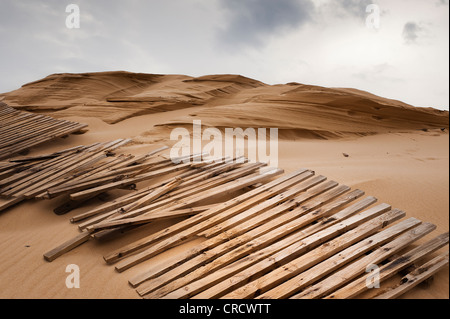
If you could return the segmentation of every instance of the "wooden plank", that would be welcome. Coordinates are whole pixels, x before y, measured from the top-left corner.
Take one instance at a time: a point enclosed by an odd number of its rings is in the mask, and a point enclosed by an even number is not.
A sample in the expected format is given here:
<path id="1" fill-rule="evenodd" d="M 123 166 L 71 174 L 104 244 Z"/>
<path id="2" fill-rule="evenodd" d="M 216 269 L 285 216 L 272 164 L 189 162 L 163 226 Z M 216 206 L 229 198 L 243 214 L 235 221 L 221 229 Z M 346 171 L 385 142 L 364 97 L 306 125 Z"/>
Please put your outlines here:
<path id="1" fill-rule="evenodd" d="M 124 212 L 131 211 L 141 207 L 149 203 L 163 195 L 169 192 L 181 184 L 182 180 L 178 178 L 174 178 L 172 181 L 153 190 L 150 194 L 146 195 L 128 206 L 122 211 Z"/>
<path id="2" fill-rule="evenodd" d="M 120 168 L 125 167 L 130 165 L 139 164 L 140 164 L 154 157 L 154 155 L 155 155 L 169 148 L 168 146 L 163 146 L 159 148 L 158 148 L 147 153 L 136 157 L 134 159 L 130 159 L 129 161 L 122 164 L 117 168 Z"/>
<path id="3" fill-rule="evenodd" d="M 441 248 L 449 243 L 449 233 L 444 233 L 421 245 L 395 258 L 388 263 L 380 267 L 378 271 L 378 280 L 380 283 L 406 268 L 427 255 Z M 369 289 L 366 284 L 367 276 L 363 276 L 353 281 L 347 285 L 327 296 L 323 299 L 343 299 L 352 298 Z"/>
<path id="4" fill-rule="evenodd" d="M 209 218 L 224 211 L 229 210 L 236 214 L 243 211 L 256 204 L 283 191 L 304 178 L 304 173 L 308 174 L 306 169 L 301 169 L 281 177 L 258 188 L 236 197 L 217 206 L 213 210 L 209 210 L 205 212 L 178 223 L 153 234 L 131 244 L 125 246 L 103 257 L 107 263 L 115 262 L 120 259 L 150 245 L 156 242 L 180 232 Z"/>
<path id="5" fill-rule="evenodd" d="M 99 221 L 115 213 L 117 209 L 121 210 L 122 207 L 131 203 L 140 198 L 154 189 L 159 186 L 170 181 L 173 178 L 171 177 L 158 184 L 147 187 L 135 192 L 128 194 L 122 196 L 112 201 L 88 211 L 75 216 L 71 220 L 71 222 L 75 222 L 97 215 L 104 214 L 104 217 L 99 216 L 100 218 L 96 220 Z M 188 181 L 192 176 L 197 176 L 197 174 L 201 174 L 201 172 L 197 172 L 193 170 L 189 170 L 182 174 L 178 175 L 178 177 Z M 83 228 L 94 223 L 88 221 L 83 227 L 81 223 L 79 226 L 81 230 Z M 171 198 L 172 195 L 167 194 L 161 197 L 167 198 Z"/>
<path id="6" fill-rule="evenodd" d="M 56 130 L 66 126 L 69 123 L 53 121 L 47 118 L 40 118 L 35 120 L 23 130 L 22 129 L 18 130 L 17 129 L 12 132 L 7 132 L 7 135 L 3 137 L 2 141 L 0 144 L 0 148 L 4 149 L 11 145 L 25 140 L 29 140 L 35 137 L 39 136 L 40 133 L 45 133 L 52 130 Z"/>
<path id="7" fill-rule="evenodd" d="M 50 120 L 49 119 L 42 116 L 38 118 L 28 115 L 21 115 L 15 119 L 5 123 L 2 120 L 2 123 L 4 123 L 0 128 L 0 137 L 3 138 L 7 138 L 13 134 L 17 134 L 18 128 L 20 129 L 18 130 L 26 129 L 36 123 L 43 122 L 47 122 Z"/>
<path id="8" fill-rule="evenodd" d="M 94 161 L 98 161 L 104 158 L 108 152 L 112 151 L 112 150 L 124 145 L 131 140 L 122 140 L 112 145 L 108 143 L 99 150 L 86 154 L 79 159 L 78 160 L 78 164 L 76 161 L 72 161 L 64 165 L 63 169 L 60 168 L 55 172 L 49 176 L 46 174 L 44 179 L 34 184 L 27 188 L 20 191 L 19 194 L 24 194 L 28 198 L 32 198 L 41 193 L 45 191 L 49 188 L 63 183 L 67 180 L 63 177 L 67 174 L 79 171 L 83 166 L 90 162 Z M 43 176 L 41 174 L 40 178 L 41 180 Z"/>
<path id="9" fill-rule="evenodd" d="M 213 179 L 209 182 L 201 183 L 199 187 L 185 189 L 181 192 L 174 192 L 158 201 L 124 214 L 118 214 L 107 218 L 111 221 L 120 219 L 125 221 L 128 218 L 133 218 L 140 215 L 143 216 L 154 213 L 156 209 L 170 211 L 176 209 L 198 206 L 198 202 L 211 199 L 218 196 L 220 197 L 243 188 L 245 183 L 251 182 L 253 178 L 257 178 L 260 174 L 254 172 L 265 164 L 259 163 L 253 163 L 255 164 L 250 164 L 222 175 L 220 179 Z"/>
<path id="10" fill-rule="evenodd" d="M 225 299 L 242 298 L 253 298 L 268 291 L 277 287 L 293 277 L 302 273 L 324 261 L 330 268 L 326 270 L 327 274 L 331 272 L 342 265 L 343 261 L 338 261 L 336 256 L 340 256 L 341 260 L 345 257 L 345 263 L 384 243 L 394 238 L 394 237 L 421 223 L 416 219 L 408 219 L 380 232 L 379 230 L 385 228 L 390 224 L 405 216 L 403 212 L 397 210 L 393 210 L 369 221 L 322 245 L 315 249 L 280 267 L 254 280 L 250 277 L 246 284 L 220 297 Z M 272 291 L 273 298 L 282 298 L 273 291 Z M 325 276 L 325 273 L 314 272 L 321 276 Z M 301 278 L 306 278 L 307 273 Z"/>
<path id="11" fill-rule="evenodd" d="M 164 298 L 174 299 L 183 298 L 189 298 L 203 291 L 205 295 L 215 295 L 227 291 L 229 283 L 226 279 L 236 274 L 249 269 L 261 271 L 264 269 L 268 269 L 282 265 L 312 249 L 320 245 L 326 241 L 343 233 L 375 217 L 380 215 L 380 211 L 364 211 L 339 223 L 333 225 L 306 237 L 301 232 L 293 234 L 263 249 L 253 253 L 205 276 L 200 277 L 196 280 L 165 295 Z M 199 268 L 194 272 L 200 272 Z M 208 268 L 208 265 L 203 266 Z"/>
<path id="12" fill-rule="evenodd" d="M 90 236 L 91 235 L 87 232 L 83 232 L 78 235 L 44 254 L 44 259 L 50 262 L 54 260 L 60 256 L 76 247 L 89 240 Z"/>
<path id="13" fill-rule="evenodd" d="M 193 248 L 185 252 L 178 254 L 163 264 L 155 265 L 143 273 L 137 275 L 129 280 L 130 285 L 135 287 L 144 282 L 162 275 L 168 271 L 176 267 L 186 261 L 202 253 L 207 250 L 215 247 L 226 242 L 231 243 L 229 237 L 238 237 L 241 242 L 244 243 L 259 235 L 263 235 L 281 225 L 276 221 L 272 221 L 271 223 L 267 223 L 255 229 L 248 230 L 245 224 L 240 225 L 220 235 L 207 240 Z M 313 226 L 318 226 L 321 224 L 329 226 L 341 219 L 357 213 L 361 211 L 376 202 L 375 198 L 370 196 L 348 207 L 335 215 L 331 221 L 327 222 L 328 218 L 324 217 L 320 221 Z M 330 203 L 328 207 L 324 207 L 321 212 L 313 211 L 309 213 L 320 218 L 336 208 L 335 203 Z M 291 221 L 290 216 L 283 215 L 286 221 Z M 344 196 L 351 200 L 352 194 Z M 354 194 L 355 198 L 360 196 L 358 194 Z M 317 232 L 320 227 L 315 227 Z M 144 294 L 150 291 L 148 289 Z M 339 199 L 337 202 L 342 203 Z M 223 250 L 227 249 L 227 245 Z M 294 215 L 293 219 L 297 218 Z"/>
<path id="14" fill-rule="evenodd" d="M 87 230 L 91 232 L 96 232 L 100 230 L 120 227 L 140 225 L 146 224 L 151 222 L 183 217 L 188 217 L 205 211 L 215 206 L 215 203 L 210 205 L 198 206 L 199 207 L 186 208 L 168 211 L 157 212 L 150 215 L 146 215 L 145 217 L 137 217 L 125 220 L 125 222 L 121 220 L 117 220 L 109 222 L 105 222 L 104 224 L 95 224 L 91 226 L 86 227 Z"/>
<path id="15" fill-rule="evenodd" d="M 126 156 L 121 154 L 117 157 L 106 157 L 103 161 L 96 158 L 92 158 L 92 163 L 85 163 L 86 168 L 81 171 L 73 172 L 73 174 L 68 174 L 61 179 L 64 181 L 61 185 L 54 187 L 46 189 L 46 191 L 40 194 L 35 196 L 36 199 L 50 199 L 62 195 L 66 195 L 70 192 L 75 188 L 78 191 L 84 189 L 83 187 L 79 187 L 79 185 L 87 176 L 91 176 L 100 171 L 105 170 L 113 166 L 117 165 L 131 157 L 130 155 Z M 106 178 L 102 182 L 111 181 L 115 178 L 114 177 Z M 67 187 L 68 183 L 69 185 L 76 185 L 71 187 Z"/>
<path id="16" fill-rule="evenodd" d="M 69 171 L 73 170 L 87 161 L 91 158 L 105 151 L 110 148 L 123 144 L 126 140 L 117 140 L 101 145 L 93 145 L 88 147 L 83 151 L 71 153 L 66 157 L 61 158 L 61 161 L 54 162 L 50 162 L 54 164 L 59 163 L 59 167 L 55 167 L 52 165 L 46 165 L 44 169 L 38 172 L 39 174 L 32 175 L 31 178 L 11 184 L 6 188 L 1 190 L 7 197 L 19 193 L 24 194 L 29 191 L 49 182 L 50 181 Z"/>
<path id="17" fill-rule="evenodd" d="M 123 209 L 122 213 L 128 212 L 138 208 L 149 203 L 170 191 L 171 190 L 176 187 L 182 182 L 181 179 L 175 178 L 175 179 L 166 184 L 159 187 L 155 189 L 151 192 L 132 203 Z M 106 228 L 113 228 L 121 225 L 124 222 L 121 220 L 113 220 L 111 221 L 101 222 L 88 227 L 87 228 L 88 231 L 98 230 Z M 137 222 L 136 223 L 136 219 L 127 225 L 138 224 L 146 223 L 142 219 Z"/>
<path id="18" fill-rule="evenodd" d="M 237 215 L 238 216 L 242 214 L 247 215 L 249 211 L 257 214 L 252 218 L 215 237 L 210 239 L 184 254 L 183 260 L 187 260 L 203 253 L 200 264 L 203 263 L 208 259 L 225 254 L 239 245 L 254 239 L 254 236 L 258 237 L 281 225 L 285 220 L 281 221 L 276 217 L 299 203 L 304 203 L 311 199 L 332 188 L 338 185 L 334 182 L 328 182 L 324 184 L 319 184 L 319 187 L 313 187 L 326 179 L 322 176 L 318 176 L 296 185 L 302 187 L 297 189 L 300 191 L 310 188 L 307 192 L 298 197 L 295 202 L 289 200 L 287 204 L 278 204 L 278 202 L 264 202 L 248 209 Z M 207 219 L 195 227 L 206 228 L 210 225 L 215 223 L 214 219 Z M 173 271 L 165 277 L 172 279 L 176 277 Z M 223 220 L 225 216 L 216 216 L 213 218 Z M 270 223 L 264 223 L 264 221 L 273 218 Z M 248 249 L 254 249 L 253 245 L 249 245 Z M 206 249 L 214 249 L 205 254 Z M 299 217 L 296 213 L 292 218 Z M 166 267 L 174 266 L 167 263 Z M 271 199 L 277 199 L 278 195 Z M 149 282 L 147 286 L 153 286 Z M 164 269 L 159 272 L 166 272 Z M 280 193 L 282 198 L 284 193 Z M 157 279 L 160 283 L 161 278 Z M 193 231 L 191 228 L 187 231 Z M 186 268 L 185 264 L 182 268 Z"/>
<path id="19" fill-rule="evenodd" d="M 368 255 L 354 262 L 321 281 L 307 288 L 298 294 L 291 297 L 295 299 L 310 299 L 319 298 L 326 295 L 348 283 L 351 280 L 365 272 L 367 266 L 373 264 L 377 264 L 400 251 L 408 246 L 413 242 L 421 238 L 436 229 L 435 225 L 428 223 L 424 223 L 420 225 L 377 249 Z M 267 298 L 271 294 L 266 294 L 261 296 Z"/>
<path id="20" fill-rule="evenodd" d="M 171 169 L 164 167 L 156 167 L 152 164 L 147 164 L 143 165 L 138 165 L 116 169 L 104 170 L 95 174 L 89 174 L 88 177 L 84 177 L 80 182 L 80 179 L 74 179 L 70 176 L 66 177 L 71 180 L 71 181 L 60 186 L 48 189 L 48 197 L 55 197 L 65 193 L 74 193 L 100 186 L 108 183 L 117 182 L 126 178 L 132 178 L 146 171 L 152 171 L 158 169 L 162 171 L 165 169 Z"/>
<path id="21" fill-rule="evenodd" d="M 7 162 L 14 163 L 18 163 L 39 161 L 51 159 L 58 157 L 62 155 L 66 155 L 75 151 L 78 151 L 86 148 L 86 146 L 82 145 L 78 145 L 80 146 L 77 146 L 60 151 L 49 154 L 33 156 L 20 157 L 12 159 L 8 159 L 10 160 Z"/>
<path id="22" fill-rule="evenodd" d="M 212 187 L 233 179 L 234 178 L 238 178 L 248 174 L 253 171 L 265 164 L 259 163 L 255 163 L 238 169 L 231 172 L 226 173 L 221 176 L 217 176 L 217 178 L 213 178 L 208 182 L 210 182 L 210 186 L 208 187 Z M 233 165 L 229 165 L 228 164 L 224 171 L 232 170 L 237 166 L 232 164 Z M 198 185 L 199 189 L 203 189 L 207 187 L 206 183 L 202 183 Z M 191 167 L 191 163 L 187 163 L 185 164 L 181 164 L 179 165 L 184 165 L 189 168 Z M 165 170 L 171 170 L 171 168 L 169 168 Z M 184 187 L 187 184 L 183 184 Z"/>
<path id="23" fill-rule="evenodd" d="M 180 164 L 180 165 L 154 171 L 140 175 L 130 178 L 125 179 L 117 182 L 108 183 L 108 184 L 95 187 L 82 191 L 75 193 L 73 193 L 69 196 L 74 200 L 78 200 L 90 195 L 101 193 L 110 190 L 115 189 L 132 184 L 140 182 L 161 176 L 167 174 L 179 171 L 188 168 L 192 164 L 187 163 L 185 164 Z"/>
<path id="24" fill-rule="evenodd" d="M 22 151 L 56 138 L 69 134 L 79 131 L 87 126 L 87 125 L 72 124 L 71 126 L 47 133 L 40 136 L 35 139 L 31 140 L 25 140 L 23 141 L 1 150 L 0 159 L 8 158 Z"/>
<path id="25" fill-rule="evenodd" d="M 173 265 L 166 265 L 166 269 L 159 269 L 158 273 L 166 273 L 157 278 L 148 282 L 137 290 L 139 294 L 144 295 L 149 292 L 182 276 L 187 276 L 176 282 L 178 286 L 197 278 L 189 273 L 198 267 L 215 259 L 216 269 L 223 267 L 232 262 L 255 251 L 266 247 L 274 243 L 278 240 L 290 234 L 300 228 L 321 217 L 319 214 L 314 214 L 314 219 L 299 218 L 303 215 L 301 214 L 289 212 L 277 216 L 279 209 L 279 205 L 271 211 L 275 211 L 270 219 L 270 213 L 267 218 L 271 222 L 263 223 L 256 223 L 260 227 L 249 226 L 242 224 L 238 226 L 236 230 L 232 230 L 218 236 L 214 239 L 201 244 L 202 247 L 197 248 L 193 250 L 194 254 L 198 256 L 181 265 L 174 269 Z M 326 207 L 321 208 L 324 216 L 343 203 L 341 198 Z M 140 276 L 130 281 L 131 286 L 141 283 L 144 280 L 150 280 L 148 272 L 145 276 Z M 350 196 L 345 196 L 347 204 L 348 203 L 363 195 L 359 191 Z M 305 208 L 305 212 L 310 211 L 316 206 L 312 204 L 301 203 Z M 206 245 L 209 245 L 209 250 L 204 249 Z M 212 271 L 212 267 L 208 267 L 208 271 Z M 172 270 L 167 272 L 168 267 Z M 174 289 L 172 285 L 170 289 Z"/>
<path id="26" fill-rule="evenodd" d="M 43 133 L 39 135 L 32 139 L 27 139 L 5 148 L 1 150 L 0 160 L 11 156 L 18 153 L 23 150 L 27 149 L 40 144 L 49 140 L 57 138 L 71 133 L 76 132 L 86 127 L 88 125 L 83 125 L 76 123 L 70 125 L 67 127 L 60 127 L 56 130 Z"/>
<path id="27" fill-rule="evenodd" d="M 342 185 L 338 187 L 331 190 L 315 199 L 311 204 L 303 204 L 304 200 L 304 196 L 300 196 L 296 198 L 291 200 L 287 203 L 281 207 L 288 209 L 295 208 L 295 212 L 301 215 L 308 211 L 312 210 L 314 208 L 321 206 L 339 196 L 344 193 L 350 190 L 349 186 Z M 213 237 L 223 232 L 232 227 L 247 221 L 248 218 L 253 215 L 247 213 L 246 215 L 241 214 L 237 215 L 218 224 L 198 234 L 200 236 L 204 236 L 208 238 Z M 331 181 L 333 183 L 337 186 L 337 182 Z M 290 199 L 290 196 L 285 198 L 286 200 Z M 299 208 L 297 207 L 302 206 Z"/>
<path id="28" fill-rule="evenodd" d="M 242 221 L 243 220 L 252 216 L 252 214 L 256 214 L 260 213 L 277 205 L 282 201 L 287 200 L 304 191 L 322 181 L 325 180 L 325 177 L 321 177 L 317 178 L 309 179 L 306 181 L 294 186 L 290 189 L 264 202 L 257 205 L 246 211 L 235 216 L 234 217 L 240 216 Z M 214 222 L 214 221 L 208 219 L 207 221 L 203 221 L 201 225 L 199 224 L 195 227 L 205 227 L 204 224 Z M 221 218 L 219 214 L 214 217 L 217 218 Z M 291 203 L 291 207 L 295 206 L 295 203 Z M 333 186 L 337 186 L 336 182 Z M 312 173 L 309 174 L 312 176 Z M 200 194 L 195 195 L 199 196 Z M 201 234 L 198 235 L 201 236 Z"/>
<path id="29" fill-rule="evenodd" d="M 30 121 L 24 121 L 19 128 L 15 127 L 19 124 L 14 122 L 8 130 L 1 133 L 0 136 L 2 139 L 2 143 L 0 144 L 0 148 L 5 148 L 10 145 L 28 138 L 33 138 L 33 136 L 37 136 L 37 132 L 41 132 L 47 129 L 49 130 L 59 126 L 64 125 L 64 123 L 55 122 L 48 118 L 43 117 L 39 118 L 34 118 Z"/>
<path id="30" fill-rule="evenodd" d="M 164 240 L 152 247 L 142 252 L 130 257 L 126 260 L 119 262 L 115 268 L 119 273 L 141 262 L 154 256 L 164 250 L 180 243 L 184 240 L 195 235 L 195 233 L 190 230 L 179 233 Z M 232 185 L 225 184 L 222 189 L 217 189 L 217 194 L 226 194 L 229 192 L 241 189 L 253 184 L 261 182 L 282 173 L 282 170 L 276 169 L 263 174 L 258 174 L 242 180 L 238 180 L 230 183 Z M 200 225 L 195 226 L 195 230 L 199 231 L 203 230 Z M 189 204 L 197 203 L 199 200 L 198 198 Z M 203 197 L 208 198 L 215 194 L 210 194 Z M 176 208 L 183 208 L 188 205 L 182 205 Z"/>
<path id="31" fill-rule="evenodd" d="M 53 165 L 60 164 L 64 162 L 69 160 L 70 156 L 74 156 L 80 152 L 79 148 L 78 150 L 65 154 L 64 156 L 56 156 L 46 161 L 38 163 L 34 165 L 27 170 L 21 172 L 1 181 L 0 182 L 0 186 L 7 185 L 13 183 L 15 184 L 9 185 L 10 189 L 11 188 L 18 186 L 33 178 L 40 172 L 42 172 L 46 169 L 50 169 Z M 6 188 L 2 188 L 0 191 L 3 192 Z"/>
<path id="32" fill-rule="evenodd" d="M 444 254 L 436 257 L 421 266 L 404 277 L 403 277 L 398 286 L 390 290 L 375 297 L 374 299 L 392 299 L 397 298 L 410 290 L 425 280 L 429 278 L 449 265 L 449 253 L 448 251 Z"/>
<path id="33" fill-rule="evenodd" d="M 163 161 L 134 165 L 130 165 L 126 167 L 121 167 L 121 164 L 118 168 L 112 169 L 106 172 L 102 172 L 93 176 L 89 178 L 84 179 L 82 187 L 77 183 L 73 183 L 76 187 L 85 189 L 95 187 L 99 185 L 98 181 L 104 181 L 106 178 L 121 175 L 125 176 L 130 178 L 143 173 L 147 172 L 156 171 L 160 172 L 161 175 L 171 173 L 175 167 L 170 160 L 163 160 Z M 70 186 L 74 186 L 70 183 L 64 186 L 68 187 L 65 191 L 71 190 Z M 190 167 L 193 165 L 186 165 L 183 167 Z M 104 182 L 99 184 L 105 184 Z M 49 191 L 53 193 L 53 190 Z"/>
<path id="34" fill-rule="evenodd" d="M 26 199 L 23 197 L 18 197 L 3 201 L 0 200 L 0 212 L 1 212 L 19 203 Z"/>
<path id="35" fill-rule="evenodd" d="M 0 168 L 0 183 L 4 180 L 10 178 L 10 177 L 20 173 L 31 168 L 34 164 L 32 163 L 18 163 L 16 164 L 12 163 L 9 167 L 6 165 L 2 167 L 4 168 Z"/>

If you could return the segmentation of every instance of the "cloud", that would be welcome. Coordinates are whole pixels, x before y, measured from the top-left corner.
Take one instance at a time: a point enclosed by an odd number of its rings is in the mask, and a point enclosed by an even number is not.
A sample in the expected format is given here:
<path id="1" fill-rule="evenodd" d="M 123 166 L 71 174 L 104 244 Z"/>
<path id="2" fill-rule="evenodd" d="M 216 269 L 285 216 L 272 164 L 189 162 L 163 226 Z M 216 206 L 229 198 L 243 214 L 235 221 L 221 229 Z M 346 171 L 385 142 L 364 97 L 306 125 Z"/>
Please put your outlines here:
<path id="1" fill-rule="evenodd" d="M 333 1 L 336 5 L 340 7 L 342 13 L 342 11 L 343 11 L 348 14 L 365 19 L 366 15 L 366 7 L 374 2 L 373 0 L 336 0 L 334 1 Z"/>
<path id="2" fill-rule="evenodd" d="M 404 26 L 402 34 L 402 36 L 406 44 L 410 44 L 415 43 L 423 29 L 420 25 L 414 22 L 407 22 Z"/>
<path id="3" fill-rule="evenodd" d="M 358 72 L 353 72 L 352 76 L 358 79 L 363 81 L 363 82 L 371 84 L 379 82 L 388 83 L 386 82 L 393 83 L 400 83 L 404 81 L 402 79 L 395 75 L 397 71 L 395 67 L 390 64 L 385 62 L 386 63 L 382 63 L 366 67 L 362 70 Z"/>
<path id="4" fill-rule="evenodd" d="M 223 41 L 227 46 L 242 45 L 259 46 L 263 44 L 265 37 L 277 34 L 283 31 L 300 27 L 311 19 L 315 7 L 311 0 L 249 0 L 245 1 L 239 0 L 221 0 L 221 7 L 225 10 L 228 17 L 228 22 L 223 29 L 219 30 L 219 41 Z"/>

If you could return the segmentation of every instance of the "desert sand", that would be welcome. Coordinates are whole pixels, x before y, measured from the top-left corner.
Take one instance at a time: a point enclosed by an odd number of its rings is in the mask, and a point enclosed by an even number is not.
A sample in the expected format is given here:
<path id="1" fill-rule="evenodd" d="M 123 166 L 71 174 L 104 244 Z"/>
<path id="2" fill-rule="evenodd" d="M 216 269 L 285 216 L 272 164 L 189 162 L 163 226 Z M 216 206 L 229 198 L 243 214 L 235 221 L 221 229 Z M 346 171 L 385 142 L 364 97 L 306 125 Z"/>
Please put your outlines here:
<path id="1" fill-rule="evenodd" d="M 56 74 L 24 86 L 16 91 L 0 94 L 0 99 L 16 108 L 88 124 L 90 130 L 82 135 L 73 135 L 32 148 L 29 155 L 45 154 L 78 145 L 124 138 L 134 138 L 132 143 L 120 149 L 122 153 L 142 154 L 163 145 L 173 145 L 168 136 L 174 127 L 191 127 L 193 119 L 200 119 L 205 127 L 279 128 L 279 166 L 288 172 L 305 167 L 349 187 L 363 189 L 365 193 L 406 212 L 407 216 L 433 223 L 437 226 L 436 234 L 446 232 L 449 227 L 449 113 L 431 108 L 417 108 L 407 104 L 354 89 L 316 87 L 297 83 L 270 85 L 236 75 L 216 75 L 197 78 L 181 75 L 155 75 L 120 72 L 105 72 L 85 74 Z M 170 256 L 203 240 L 198 238 L 167 251 L 123 273 L 117 273 L 112 266 L 105 264 L 102 255 L 176 221 L 170 220 L 151 224 L 112 241 L 104 242 L 90 241 L 50 263 L 43 259 L 42 254 L 78 233 L 77 227 L 69 222 L 70 217 L 88 208 L 84 206 L 60 217 L 52 212 L 61 199 L 24 202 L 0 214 L 0 248 L 2 255 L 0 262 L 0 298 L 140 298 L 127 282 L 130 277 L 141 272 L 149 264 L 162 262 Z M 418 286 L 401 298 L 450 298 L 448 269 L 437 274 L 429 287 Z M 80 289 L 68 289 L 64 283 L 68 275 L 65 271 L 69 263 L 80 266 Z M 98 199 L 88 202 L 89 208 L 99 204 Z M 429 240 L 431 235 L 419 241 Z"/>

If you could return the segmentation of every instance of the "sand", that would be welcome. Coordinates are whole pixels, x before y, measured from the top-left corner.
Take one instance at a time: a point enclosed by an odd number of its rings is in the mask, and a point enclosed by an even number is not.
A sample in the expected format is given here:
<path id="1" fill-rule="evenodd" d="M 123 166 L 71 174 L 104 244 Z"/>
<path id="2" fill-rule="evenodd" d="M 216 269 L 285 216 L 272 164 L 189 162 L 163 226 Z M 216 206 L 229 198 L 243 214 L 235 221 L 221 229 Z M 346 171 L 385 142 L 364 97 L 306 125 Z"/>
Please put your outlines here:
<path id="1" fill-rule="evenodd" d="M 289 172 L 304 167 L 354 188 L 358 188 L 386 203 L 405 211 L 408 217 L 415 217 L 437 225 L 437 230 L 419 242 L 425 241 L 449 229 L 449 154 L 448 113 L 429 108 L 422 109 L 353 89 L 321 88 L 294 83 L 272 86 L 240 76 L 210 76 L 199 78 L 177 75 L 136 75 L 124 72 L 110 72 L 96 74 L 74 75 L 54 75 L 0 96 L 9 105 L 90 125 L 87 133 L 53 141 L 32 149 L 30 155 L 43 154 L 78 145 L 121 138 L 135 138 L 133 143 L 120 150 L 125 153 L 140 154 L 165 144 L 170 145 L 169 136 L 172 127 L 192 125 L 192 119 L 201 119 L 203 125 L 218 127 L 280 127 L 279 166 Z M 120 274 L 102 260 L 104 254 L 175 222 L 167 221 L 151 224 L 111 241 L 103 242 L 90 241 L 50 263 L 43 259 L 42 254 L 78 233 L 77 227 L 69 222 L 69 218 L 88 208 L 82 207 L 62 216 L 55 215 L 52 211 L 62 199 L 57 198 L 50 201 L 29 201 L 18 205 L 0 214 L 0 248 L 2 255 L 0 262 L 0 298 L 139 298 L 135 290 L 128 285 L 127 280 L 151 264 L 163 262 L 168 257 L 203 240 L 199 238 L 170 250 Z M 436 275 L 429 288 L 417 287 L 402 298 L 449 298 L 448 268 Z M 80 289 L 66 288 L 66 267 L 71 264 L 79 265 L 80 272 Z M 96 199 L 87 203 L 90 208 L 101 202 Z"/>

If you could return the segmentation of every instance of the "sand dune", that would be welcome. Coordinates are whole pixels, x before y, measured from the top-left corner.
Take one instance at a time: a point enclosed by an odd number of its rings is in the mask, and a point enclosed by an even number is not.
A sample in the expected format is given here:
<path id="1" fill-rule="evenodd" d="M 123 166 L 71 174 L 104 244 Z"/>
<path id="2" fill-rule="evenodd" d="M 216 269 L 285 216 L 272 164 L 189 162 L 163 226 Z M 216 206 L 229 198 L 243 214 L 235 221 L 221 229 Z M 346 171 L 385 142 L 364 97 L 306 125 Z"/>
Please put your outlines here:
<path id="1" fill-rule="evenodd" d="M 269 85 L 238 75 L 213 75 L 194 78 L 181 75 L 167 75 L 139 74 L 124 72 L 102 72 L 81 74 L 55 74 L 38 81 L 26 84 L 20 89 L 1 95 L 9 105 L 37 112 L 49 113 L 57 117 L 77 116 L 96 117 L 110 124 L 117 123 L 131 117 L 147 114 L 185 109 L 193 109 L 187 116 L 182 116 L 161 124 L 170 126 L 191 124 L 193 119 L 202 119 L 202 125 L 216 127 L 279 127 L 281 138 L 293 138 L 300 137 L 324 139 L 351 136 L 363 136 L 381 133 L 411 130 L 449 128 L 448 112 L 441 111 L 430 108 L 417 108 L 399 101 L 384 98 L 355 89 L 330 88 L 292 83 L 276 85 Z M 108 112 L 104 111 L 107 106 Z"/>
<path id="2" fill-rule="evenodd" d="M 339 137 L 372 135 L 378 133 L 437 128 L 448 128 L 448 112 L 442 112 L 432 109 L 419 109 L 397 101 L 385 99 L 364 92 L 345 89 L 324 88 L 298 84 L 291 84 L 258 88 L 239 93 L 234 96 L 232 104 L 218 106 L 213 108 L 203 109 L 193 113 L 188 117 L 172 120 L 170 124 L 179 125 L 191 123 L 193 119 L 201 119 L 203 125 L 217 127 L 278 127 L 282 138 L 300 137 L 325 139 Z"/>
<path id="3" fill-rule="evenodd" d="M 195 78 L 182 75 L 159 75 L 122 72 L 103 72 L 82 74 L 56 74 L 25 85 L 16 91 L 0 94 L 0 99 L 16 108 L 89 124 L 89 130 L 86 134 L 55 140 L 31 149 L 29 155 L 45 154 L 74 146 L 106 141 L 118 138 L 133 138 L 135 142 L 121 149 L 122 153 L 141 154 L 164 144 L 170 144 L 169 133 L 174 126 L 192 127 L 192 119 L 202 119 L 202 125 L 218 127 L 279 127 L 281 139 L 279 145 L 279 166 L 290 172 L 304 166 L 352 188 L 359 188 L 396 208 L 405 210 L 408 216 L 435 223 L 439 233 L 448 231 L 449 219 L 449 134 L 449 113 L 430 108 L 417 108 L 401 102 L 384 98 L 355 89 L 318 87 L 296 83 L 269 85 L 239 75 L 214 75 Z M 103 262 L 101 255 L 170 224 L 170 221 L 160 222 L 108 243 L 88 243 L 50 263 L 43 260 L 42 254 L 77 233 L 69 218 L 87 209 L 83 206 L 63 216 L 56 216 L 52 211 L 59 203 L 59 199 L 49 201 L 24 203 L 14 207 L 0 215 L 0 239 L 3 258 L 0 262 L 0 298 L 139 298 L 126 281 L 153 263 L 161 263 L 174 254 L 201 241 L 202 237 L 169 250 L 128 272 L 119 274 Z M 448 271 L 439 272 L 429 289 L 417 288 L 407 294 L 403 298 L 448 298 Z M 81 288 L 74 290 L 65 288 L 65 266 L 74 263 L 81 267 Z M 92 201 L 88 204 L 91 208 L 99 202 Z"/>
<path id="4" fill-rule="evenodd" d="M 217 78 L 213 76 L 196 78 L 182 75 L 170 75 L 140 74 L 124 72 L 101 72 L 99 73 L 71 74 L 53 74 L 41 80 L 26 84 L 17 90 L 1 95 L 6 103 L 17 108 L 47 113 L 51 112 L 53 116 L 59 117 L 80 115 L 100 118 L 108 123 L 116 123 L 130 117 L 146 114 L 181 109 L 205 104 L 217 98 L 234 94 L 246 88 L 265 85 L 257 81 L 238 76 L 228 76 Z M 106 106 L 110 112 L 104 112 Z"/>

